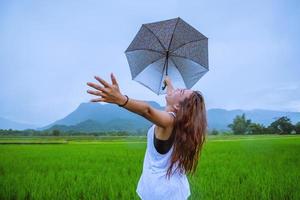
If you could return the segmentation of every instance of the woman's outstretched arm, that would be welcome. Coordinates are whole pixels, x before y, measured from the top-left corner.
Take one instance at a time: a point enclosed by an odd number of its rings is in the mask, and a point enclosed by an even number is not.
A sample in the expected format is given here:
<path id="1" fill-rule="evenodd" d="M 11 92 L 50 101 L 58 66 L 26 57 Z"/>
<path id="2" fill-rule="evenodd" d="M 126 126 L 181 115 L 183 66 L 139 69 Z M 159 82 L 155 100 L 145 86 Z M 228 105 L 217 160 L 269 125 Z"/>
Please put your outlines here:
<path id="1" fill-rule="evenodd" d="M 100 77 L 96 76 L 95 75 L 95 79 L 100 82 L 103 86 L 93 83 L 89 82 L 86 84 L 97 90 L 88 90 L 87 92 L 96 96 L 100 96 L 100 98 L 92 99 L 91 102 L 102 102 L 113 103 L 118 105 L 122 105 L 126 102 L 127 98 L 121 94 L 117 81 L 112 72 L 111 75 L 112 84 L 108 83 Z M 144 101 L 137 100 L 130 98 L 126 104 L 123 108 L 142 116 L 157 125 L 164 128 L 171 126 L 173 122 L 173 117 L 165 111 L 162 111 L 154 108 Z"/>

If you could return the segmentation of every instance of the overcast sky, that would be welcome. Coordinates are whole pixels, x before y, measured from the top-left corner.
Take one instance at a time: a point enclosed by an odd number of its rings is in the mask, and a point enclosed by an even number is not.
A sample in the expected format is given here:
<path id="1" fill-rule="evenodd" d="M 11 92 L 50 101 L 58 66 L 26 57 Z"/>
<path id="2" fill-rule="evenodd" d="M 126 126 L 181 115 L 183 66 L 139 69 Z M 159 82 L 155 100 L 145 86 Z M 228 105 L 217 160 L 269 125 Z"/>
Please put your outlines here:
<path id="1" fill-rule="evenodd" d="M 252 109 L 257 108 L 290 111 L 300 111 L 300 5 L 298 0 L 251 0 L 247 1 L 229 0 L 161 1 L 157 0 L 145 1 L 138 0 L 116 1 L 66 1 L 62 0 L 44 1 L 18 1 L 0 0 L 0 117 L 22 122 L 39 125 L 45 125 L 65 116 L 78 107 L 80 103 L 88 101 L 93 97 L 85 91 L 89 88 L 85 82 L 94 81 L 93 76 L 97 75 L 110 82 L 110 72 L 114 73 L 119 83 L 122 93 L 127 95 L 131 98 L 143 100 L 153 100 L 165 106 L 164 95 L 158 96 L 147 88 L 132 80 L 128 64 L 124 52 L 143 23 L 148 23 L 178 17 L 183 19 L 209 38 L 209 63 L 210 71 L 195 84 L 191 89 L 203 91 L 207 108 L 242 109 Z"/>

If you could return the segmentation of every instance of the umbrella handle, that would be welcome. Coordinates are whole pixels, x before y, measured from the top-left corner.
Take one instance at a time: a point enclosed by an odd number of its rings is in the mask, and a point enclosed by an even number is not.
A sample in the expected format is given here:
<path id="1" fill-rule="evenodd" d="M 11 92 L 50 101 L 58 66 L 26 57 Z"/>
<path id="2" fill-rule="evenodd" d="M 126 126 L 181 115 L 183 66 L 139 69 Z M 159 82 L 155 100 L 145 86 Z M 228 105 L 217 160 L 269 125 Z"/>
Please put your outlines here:
<path id="1" fill-rule="evenodd" d="M 164 87 L 163 85 L 162 90 L 164 90 L 165 89 L 167 85 L 165 81 L 164 82 Z"/>

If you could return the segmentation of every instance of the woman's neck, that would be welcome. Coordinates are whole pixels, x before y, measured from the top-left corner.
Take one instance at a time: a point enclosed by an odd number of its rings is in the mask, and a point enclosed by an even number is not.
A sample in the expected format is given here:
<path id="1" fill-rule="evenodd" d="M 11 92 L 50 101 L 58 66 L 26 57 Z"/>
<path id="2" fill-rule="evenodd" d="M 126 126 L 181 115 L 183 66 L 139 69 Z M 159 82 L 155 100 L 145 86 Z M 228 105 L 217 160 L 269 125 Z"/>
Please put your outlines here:
<path id="1" fill-rule="evenodd" d="M 165 111 L 168 112 L 175 112 L 174 108 L 170 105 L 166 105 L 165 107 Z"/>

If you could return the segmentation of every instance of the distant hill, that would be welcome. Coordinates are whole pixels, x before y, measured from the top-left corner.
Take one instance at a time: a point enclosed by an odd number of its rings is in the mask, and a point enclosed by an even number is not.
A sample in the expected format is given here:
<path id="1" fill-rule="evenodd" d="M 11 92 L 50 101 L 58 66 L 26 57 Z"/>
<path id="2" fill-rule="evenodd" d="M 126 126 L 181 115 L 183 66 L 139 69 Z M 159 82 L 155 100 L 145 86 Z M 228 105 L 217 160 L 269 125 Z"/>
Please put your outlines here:
<path id="1" fill-rule="evenodd" d="M 0 117 L 0 129 L 12 129 L 17 130 L 32 129 L 37 128 L 37 126 L 29 124 L 28 124 L 17 122 L 10 120 Z"/>
<path id="2" fill-rule="evenodd" d="M 47 129 L 51 130 L 56 129 L 67 131 L 68 130 L 72 130 L 80 132 L 108 131 L 112 131 L 116 130 L 133 132 L 137 134 L 146 130 L 151 126 L 151 122 L 140 116 L 118 106 L 113 104 L 89 103 L 81 103 L 78 108 L 62 119 L 56 121 L 44 127 L 39 128 L 39 130 L 43 130 Z M 235 109 L 237 110 L 228 110 L 215 108 L 207 111 L 209 129 L 226 130 L 230 129 L 226 126 L 231 123 L 236 115 L 241 115 L 245 113 L 247 119 L 251 119 L 254 122 L 263 124 L 267 126 L 277 118 L 283 116 L 287 116 L 295 123 L 300 121 L 300 112 L 290 112 L 266 110 L 261 109 L 247 110 Z M 153 101 L 145 101 L 157 109 L 165 110 L 159 104 Z"/>
<path id="3" fill-rule="evenodd" d="M 90 119 L 79 123 L 75 125 L 68 125 L 70 126 L 62 125 L 55 125 L 46 130 L 55 130 L 55 129 L 63 131 L 73 131 L 85 133 L 96 132 L 120 131 L 124 131 L 132 133 L 139 134 L 137 135 L 145 134 L 146 130 L 151 126 L 150 122 L 146 120 L 139 120 L 137 124 L 136 121 L 116 118 L 116 119 L 110 121 L 105 123 L 98 122 Z"/>
<path id="4" fill-rule="evenodd" d="M 62 130 L 75 130 L 79 132 L 109 131 L 117 130 L 124 131 L 134 132 L 138 133 L 147 129 L 151 126 L 151 122 L 142 117 L 116 105 L 112 104 L 108 104 L 92 103 L 81 103 L 78 108 L 62 119 L 56 121 L 44 127 L 39 128 L 38 130 L 51 130 L 55 129 Z M 163 109 L 159 104 L 153 101 L 145 101 L 150 105 L 158 109 Z"/>
<path id="5" fill-rule="evenodd" d="M 38 128 L 33 125 L 20 123 L 0 117 L 0 129 L 7 129 L 22 130 L 26 129 L 47 130 L 51 130 L 56 129 L 64 131 L 68 131 L 73 130 L 79 132 L 111 131 L 127 131 L 133 133 L 139 134 L 146 131 L 152 124 L 151 122 L 142 117 L 114 104 L 104 104 L 87 102 L 89 103 L 82 103 L 72 112 L 65 117 L 54 122 L 46 126 Z M 261 109 L 245 110 L 240 109 L 230 110 L 216 108 L 207 110 L 208 124 L 208 129 L 226 130 L 230 129 L 226 126 L 231 123 L 236 116 L 245 113 L 247 119 L 251 119 L 252 122 L 260 123 L 266 126 L 280 117 L 285 116 L 289 117 L 294 124 L 300 121 L 300 112 L 291 112 L 268 110 Z M 156 101 L 145 101 L 157 109 L 164 110 Z"/>

